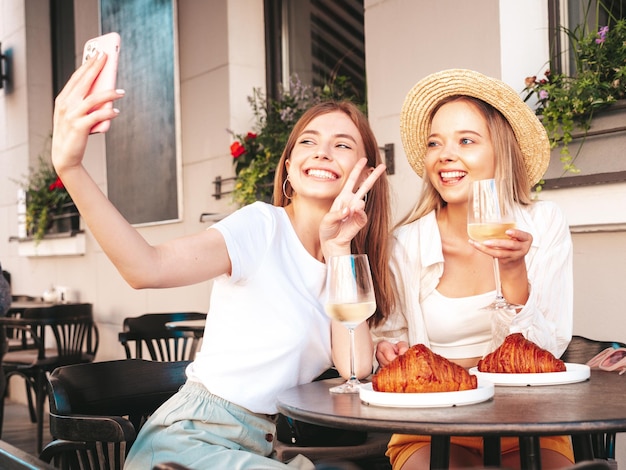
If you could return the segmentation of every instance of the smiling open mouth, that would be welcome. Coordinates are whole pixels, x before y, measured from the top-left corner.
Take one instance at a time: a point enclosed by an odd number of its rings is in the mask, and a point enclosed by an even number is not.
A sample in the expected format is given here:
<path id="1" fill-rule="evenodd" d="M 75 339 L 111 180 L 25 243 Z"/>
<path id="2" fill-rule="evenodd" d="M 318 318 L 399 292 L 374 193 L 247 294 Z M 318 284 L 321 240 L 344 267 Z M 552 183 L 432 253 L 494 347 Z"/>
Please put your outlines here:
<path id="1" fill-rule="evenodd" d="M 467 173 L 463 171 L 442 171 L 444 172 L 440 172 L 440 176 L 443 182 L 450 182 L 457 181 L 461 179 L 466 176 Z"/>
<path id="2" fill-rule="evenodd" d="M 337 177 L 339 176 L 332 172 L 327 170 L 317 169 L 310 169 L 306 171 L 307 176 L 311 176 L 323 179 L 334 179 L 332 180 L 339 178 Z"/>

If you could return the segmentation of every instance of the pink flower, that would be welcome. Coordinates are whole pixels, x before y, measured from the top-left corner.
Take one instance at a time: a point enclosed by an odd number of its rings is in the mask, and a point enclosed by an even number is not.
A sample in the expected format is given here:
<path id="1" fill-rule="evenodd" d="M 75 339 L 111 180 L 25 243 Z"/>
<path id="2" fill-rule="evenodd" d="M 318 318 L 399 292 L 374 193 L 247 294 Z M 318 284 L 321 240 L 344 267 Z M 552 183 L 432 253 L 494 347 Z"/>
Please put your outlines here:
<path id="1" fill-rule="evenodd" d="M 607 34 L 608 34 L 609 28 L 608 26 L 604 26 L 599 29 L 598 33 L 599 37 L 595 39 L 596 44 L 601 44 L 605 42 Z"/>

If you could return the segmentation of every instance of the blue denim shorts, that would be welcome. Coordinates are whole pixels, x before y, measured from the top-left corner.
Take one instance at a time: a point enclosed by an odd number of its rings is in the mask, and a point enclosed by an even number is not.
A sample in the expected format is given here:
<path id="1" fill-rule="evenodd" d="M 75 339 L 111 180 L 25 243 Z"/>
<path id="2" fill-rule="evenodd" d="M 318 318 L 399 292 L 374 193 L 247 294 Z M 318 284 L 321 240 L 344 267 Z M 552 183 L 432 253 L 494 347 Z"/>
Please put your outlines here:
<path id="1" fill-rule="evenodd" d="M 178 392 L 167 401 L 148 419 L 131 448 L 124 467 L 125 470 L 150 470 L 158 463 L 175 462 L 196 470 L 223 469 L 235 470 L 252 469 L 258 470 L 273 469 L 293 470 L 295 467 L 302 470 L 314 468 L 313 464 L 303 456 L 299 456 L 288 464 L 283 463 L 273 458 L 273 442 L 275 438 L 275 426 L 274 417 L 266 415 L 256 414 L 211 393 L 201 384 L 188 381 Z"/>

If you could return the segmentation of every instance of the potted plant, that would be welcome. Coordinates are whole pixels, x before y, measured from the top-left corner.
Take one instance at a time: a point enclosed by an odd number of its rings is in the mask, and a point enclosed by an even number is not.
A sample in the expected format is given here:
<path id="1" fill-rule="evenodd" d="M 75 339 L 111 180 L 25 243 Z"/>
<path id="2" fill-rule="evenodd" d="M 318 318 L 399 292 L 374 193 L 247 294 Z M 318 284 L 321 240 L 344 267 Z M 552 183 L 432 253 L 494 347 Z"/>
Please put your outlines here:
<path id="1" fill-rule="evenodd" d="M 20 185 L 24 188 L 26 195 L 26 231 L 37 243 L 41 241 L 46 233 L 55 232 L 68 232 L 72 230 L 78 230 L 78 213 L 70 196 L 51 165 L 44 157 L 40 155 L 37 169 L 31 168 L 28 178 Z M 54 227 L 55 221 L 61 226 Z"/>
<path id="2" fill-rule="evenodd" d="M 263 95 L 260 89 L 254 89 L 252 96 L 248 97 L 255 120 L 254 130 L 241 135 L 229 130 L 235 139 L 229 148 L 234 162 L 236 178 L 233 194 L 234 201 L 242 206 L 258 200 L 270 202 L 273 194 L 273 182 L 276 168 L 289 135 L 296 122 L 310 106 L 327 99 L 348 99 L 357 102 L 356 96 L 349 93 L 351 87 L 348 77 L 337 76 L 330 82 L 322 87 L 306 86 L 294 75 L 290 80 L 289 89 L 280 87 L 279 98 L 270 99 Z"/>
<path id="3" fill-rule="evenodd" d="M 537 101 L 536 112 L 540 117 L 549 137 L 553 148 L 560 146 L 560 156 L 564 171 L 577 173 L 579 171 L 574 162 L 576 156 L 571 155 L 569 145 L 572 141 L 574 132 L 581 132 L 583 141 L 594 117 L 598 112 L 613 105 L 619 100 L 626 98 L 626 19 L 615 17 L 603 2 L 597 1 L 594 18 L 598 18 L 601 10 L 606 12 L 609 21 L 604 25 L 596 23 L 594 28 L 588 26 L 587 20 L 590 14 L 591 2 L 587 3 L 583 16 L 584 22 L 571 30 L 562 26 L 559 28 L 567 35 L 576 72 L 571 76 L 565 73 L 552 73 L 547 69 L 544 78 L 538 80 L 536 76 L 526 78 L 526 100 L 535 95 Z"/>

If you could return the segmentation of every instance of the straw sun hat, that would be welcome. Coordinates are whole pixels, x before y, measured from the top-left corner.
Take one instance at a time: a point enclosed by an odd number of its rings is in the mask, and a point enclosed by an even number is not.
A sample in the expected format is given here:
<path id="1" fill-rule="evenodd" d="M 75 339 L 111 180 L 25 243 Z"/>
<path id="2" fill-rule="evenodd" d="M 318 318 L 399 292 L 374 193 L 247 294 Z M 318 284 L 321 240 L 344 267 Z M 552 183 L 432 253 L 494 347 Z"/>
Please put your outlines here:
<path id="1" fill-rule="evenodd" d="M 432 111 L 440 101 L 450 96 L 465 95 L 480 99 L 496 108 L 507 119 L 513 130 L 521 149 L 530 183 L 533 185 L 539 181 L 548 167 L 550 155 L 550 146 L 546 130 L 534 113 L 511 87 L 500 81 L 471 70 L 459 69 L 451 69 L 432 74 L 419 81 L 407 94 L 400 114 L 400 129 L 402 141 L 409 163 L 417 174 L 422 178 L 424 173 L 424 160 L 426 152 Z"/>

